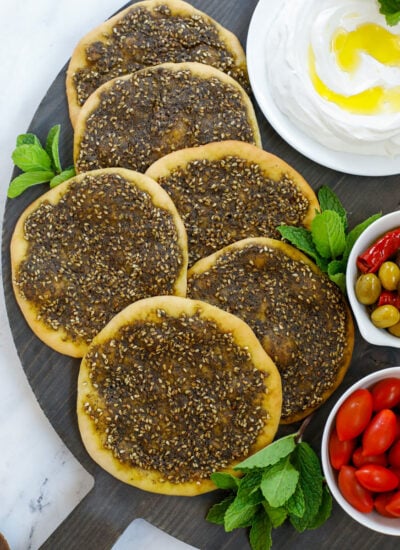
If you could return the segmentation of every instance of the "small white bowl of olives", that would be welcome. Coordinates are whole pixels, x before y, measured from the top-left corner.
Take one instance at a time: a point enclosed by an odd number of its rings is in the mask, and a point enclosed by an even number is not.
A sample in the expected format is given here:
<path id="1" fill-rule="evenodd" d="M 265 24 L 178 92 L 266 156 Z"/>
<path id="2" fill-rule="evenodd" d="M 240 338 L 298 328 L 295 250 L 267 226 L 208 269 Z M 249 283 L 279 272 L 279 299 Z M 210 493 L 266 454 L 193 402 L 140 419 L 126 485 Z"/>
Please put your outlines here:
<path id="1" fill-rule="evenodd" d="M 367 227 L 354 244 L 348 260 L 346 275 L 346 283 L 348 298 L 361 335 L 367 341 L 372 344 L 400 348 L 400 210 L 383 216 Z"/>

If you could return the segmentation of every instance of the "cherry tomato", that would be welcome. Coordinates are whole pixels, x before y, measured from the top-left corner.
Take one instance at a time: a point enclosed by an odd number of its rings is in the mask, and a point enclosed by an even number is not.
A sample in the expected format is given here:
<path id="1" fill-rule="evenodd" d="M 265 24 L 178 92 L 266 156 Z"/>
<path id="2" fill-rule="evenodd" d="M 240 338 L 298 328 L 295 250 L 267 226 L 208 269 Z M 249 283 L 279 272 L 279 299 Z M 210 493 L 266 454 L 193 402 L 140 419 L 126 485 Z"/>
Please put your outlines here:
<path id="1" fill-rule="evenodd" d="M 382 492 L 394 490 L 398 486 L 399 480 L 396 474 L 388 469 L 377 464 L 366 464 L 355 471 L 355 476 L 362 486 L 371 491 L 376 492 Z"/>
<path id="2" fill-rule="evenodd" d="M 396 517 L 400 517 L 400 491 L 396 491 L 398 492 L 394 493 L 389 501 L 386 506 L 386 510 L 391 514 Z"/>
<path id="3" fill-rule="evenodd" d="M 400 378 L 391 377 L 380 381 L 375 384 L 371 390 L 372 397 L 373 401 L 373 410 L 378 411 L 387 408 L 392 408 L 397 405 L 400 401 Z"/>
<path id="4" fill-rule="evenodd" d="M 342 404 L 339 409 L 336 418 L 336 426 L 338 438 L 342 441 L 353 439 L 362 433 L 368 424 L 372 415 L 373 407 L 372 394 L 366 389 L 358 389 L 353 392 Z"/>
<path id="5" fill-rule="evenodd" d="M 339 488 L 343 496 L 354 508 L 363 513 L 370 513 L 373 509 L 374 505 L 372 493 L 360 484 L 355 474 L 356 470 L 353 466 L 345 465 L 339 470 L 338 481 Z"/>
<path id="6" fill-rule="evenodd" d="M 395 413 L 389 409 L 383 409 L 374 416 L 366 428 L 362 436 L 362 446 L 364 455 L 376 455 L 384 453 L 392 444 L 394 441 L 396 433 L 396 426 L 397 422 Z"/>
<path id="7" fill-rule="evenodd" d="M 396 475 L 398 479 L 398 487 L 400 487 L 400 468 L 395 467 L 391 466 L 389 466 L 388 469 Z"/>
<path id="8" fill-rule="evenodd" d="M 397 440 L 392 446 L 389 451 L 388 456 L 388 461 L 390 465 L 396 467 L 396 468 L 400 468 L 400 440 Z"/>
<path id="9" fill-rule="evenodd" d="M 392 497 L 395 493 L 394 491 L 391 492 L 381 493 L 375 497 L 374 502 L 374 507 L 377 512 L 381 515 L 387 517 L 392 517 L 390 518 L 397 517 L 392 514 L 386 509 L 386 505 L 388 504 Z"/>
<path id="10" fill-rule="evenodd" d="M 398 414 L 396 414 L 396 431 L 395 440 L 396 440 L 400 439 L 400 415 Z"/>
<path id="11" fill-rule="evenodd" d="M 387 455 L 384 453 L 377 455 L 364 456 L 362 453 L 362 447 L 358 447 L 353 453 L 352 457 L 352 461 L 355 467 L 359 468 L 365 464 L 378 464 L 382 466 L 386 467 L 388 463 Z"/>
<path id="12" fill-rule="evenodd" d="M 336 429 L 333 429 L 330 436 L 329 441 L 329 455 L 331 464 L 334 469 L 338 470 L 344 465 L 349 463 L 356 445 L 356 441 L 355 439 L 343 441 L 339 440 Z"/>

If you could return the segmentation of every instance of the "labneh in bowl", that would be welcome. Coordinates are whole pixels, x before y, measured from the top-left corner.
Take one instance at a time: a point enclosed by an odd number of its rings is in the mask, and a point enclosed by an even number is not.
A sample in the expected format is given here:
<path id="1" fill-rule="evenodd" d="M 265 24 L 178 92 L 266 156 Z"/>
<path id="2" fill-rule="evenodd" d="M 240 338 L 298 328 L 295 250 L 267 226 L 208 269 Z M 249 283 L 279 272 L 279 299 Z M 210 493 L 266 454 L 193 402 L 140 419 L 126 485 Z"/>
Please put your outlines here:
<path id="1" fill-rule="evenodd" d="M 400 536 L 400 518 L 395 518 L 385 517 L 376 512 L 375 510 L 369 513 L 363 513 L 354 508 L 343 496 L 338 485 L 338 471 L 334 470 L 331 465 L 329 455 L 329 441 L 330 435 L 335 425 L 337 412 L 342 404 L 354 391 L 362 388 L 371 389 L 373 385 L 380 381 L 391 377 L 400 378 L 400 366 L 380 370 L 366 376 L 358 381 L 345 391 L 335 404 L 327 419 L 323 434 L 321 448 L 321 458 L 324 475 L 328 486 L 335 500 L 350 517 L 362 525 L 379 533 L 396 536 Z"/>
<path id="2" fill-rule="evenodd" d="M 360 273 L 357 267 L 357 258 L 361 254 L 386 233 L 400 227 L 400 210 L 388 214 L 381 217 L 367 227 L 356 241 L 352 249 L 348 259 L 346 274 L 346 284 L 348 299 L 360 332 L 362 337 L 368 342 L 375 345 L 400 348 L 400 338 L 391 334 L 387 329 L 376 327 L 371 321 L 369 308 L 358 301 L 355 291 L 355 287 L 357 279 Z"/>

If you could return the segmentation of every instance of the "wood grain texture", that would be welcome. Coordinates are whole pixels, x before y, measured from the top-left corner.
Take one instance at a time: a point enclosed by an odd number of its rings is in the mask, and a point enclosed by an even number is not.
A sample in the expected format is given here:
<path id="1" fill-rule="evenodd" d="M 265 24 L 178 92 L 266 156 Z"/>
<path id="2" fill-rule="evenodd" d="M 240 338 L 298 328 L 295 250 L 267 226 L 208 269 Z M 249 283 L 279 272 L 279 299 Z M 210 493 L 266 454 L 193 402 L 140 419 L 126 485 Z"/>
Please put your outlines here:
<path id="1" fill-rule="evenodd" d="M 75 412 L 76 389 L 79 361 L 61 355 L 46 347 L 31 333 L 14 299 L 10 276 L 9 244 L 13 229 L 24 208 L 43 192 L 48 186 L 36 186 L 17 199 L 9 200 L 6 205 L 3 228 L 2 251 L 3 281 L 6 305 L 13 336 L 23 368 L 41 406 L 60 436 L 79 461 L 95 478 L 95 487 L 54 533 L 43 546 L 43 550 L 63 549 L 109 550 L 118 537 L 133 519 L 142 517 L 174 536 L 203 550 L 249 550 L 246 530 L 227 533 L 220 527 L 206 522 L 204 518 L 209 507 L 220 499 L 222 493 L 216 492 L 196 497 L 169 497 L 147 493 L 121 483 L 99 468 L 88 456 L 80 439 Z M 284 142 L 275 132 L 255 106 L 265 149 L 279 156 L 301 173 L 315 190 L 323 184 L 329 185 L 336 192 L 348 211 L 350 227 L 377 211 L 390 212 L 400 207 L 399 176 L 381 177 L 359 177 L 342 174 L 323 167 L 307 159 Z M 388 550 L 396 547 L 398 539 L 373 532 L 355 523 L 334 503 L 333 513 L 330 519 L 319 529 L 299 534 L 289 525 L 283 526 L 273 532 L 273 548 L 281 550 L 301 550 L 316 547 L 338 550 L 365 547 L 371 550 Z M 325 421 L 338 396 L 358 379 L 375 370 L 400 364 L 400 350 L 374 347 L 364 342 L 357 331 L 352 363 L 343 383 L 334 395 L 315 415 L 306 433 L 306 439 L 318 453 Z M 70 164 L 72 157 L 72 129 L 69 121 L 65 92 L 65 66 L 50 87 L 36 113 L 28 130 L 44 139 L 50 127 L 57 123 L 61 124 L 62 132 L 60 148 L 63 166 Z M 193 5 L 207 13 L 236 34 L 244 47 L 249 23 L 257 0 L 192 0 Z M 282 435 L 294 431 L 297 425 L 280 430 Z"/>

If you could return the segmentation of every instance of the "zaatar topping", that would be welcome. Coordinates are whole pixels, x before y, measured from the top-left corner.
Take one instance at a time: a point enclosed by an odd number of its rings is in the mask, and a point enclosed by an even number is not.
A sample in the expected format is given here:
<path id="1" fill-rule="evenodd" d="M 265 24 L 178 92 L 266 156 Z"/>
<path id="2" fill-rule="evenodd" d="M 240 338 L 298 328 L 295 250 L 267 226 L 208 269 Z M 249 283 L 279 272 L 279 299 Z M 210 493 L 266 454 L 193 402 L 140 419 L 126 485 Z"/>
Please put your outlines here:
<path id="1" fill-rule="evenodd" d="M 56 205 L 45 201 L 25 220 L 24 235 L 29 244 L 26 258 L 22 261 L 16 274 L 16 285 L 21 293 L 35 308 L 39 319 L 54 330 L 63 328 L 72 340 L 90 342 L 100 329 L 118 312 L 134 300 L 158 294 L 173 294 L 174 284 L 183 261 L 181 251 L 177 243 L 177 232 L 171 212 L 154 206 L 149 195 L 117 174 L 100 175 L 86 175 L 82 182 L 72 181 L 68 189 Z"/>
<path id="2" fill-rule="evenodd" d="M 215 322 L 196 315 L 188 316 L 184 314 L 174 317 L 160 309 L 157 320 L 139 321 L 125 325 L 110 339 L 92 346 L 85 359 L 92 385 L 96 390 L 96 397 L 84 404 L 85 411 L 95 423 L 100 434 L 105 434 L 103 444 L 122 463 L 135 467 L 160 472 L 164 480 L 174 483 L 201 480 L 235 460 L 245 457 L 268 419 L 266 411 L 261 406 L 266 390 L 266 374 L 255 368 L 248 350 L 238 345 L 230 332 L 222 332 Z"/>
<path id="3" fill-rule="evenodd" d="M 240 89 L 215 77 L 201 77 L 194 74 L 189 70 L 170 70 L 164 67 L 154 67 L 134 74 L 127 78 L 115 80 L 110 88 L 102 91 L 99 104 L 86 119 L 83 134 L 79 140 L 76 167 L 79 172 L 105 167 L 116 166 L 128 168 L 143 172 L 157 159 L 172 151 L 215 141 L 234 139 L 251 143 L 255 142 L 254 130 L 248 116 L 247 107 Z"/>
<path id="4" fill-rule="evenodd" d="M 168 192 L 175 204 L 187 228 L 189 248 L 189 265 L 202 258 L 242 238 L 263 236 L 279 239 L 280 235 L 276 228 L 281 224 L 301 225 L 310 205 L 308 200 L 284 173 L 278 181 L 273 181 L 267 177 L 258 164 L 233 156 L 227 156 L 222 159 L 212 161 L 205 159 L 192 161 L 183 167 L 179 166 L 166 176 L 156 180 Z"/>
<path id="5" fill-rule="evenodd" d="M 87 66 L 75 71 L 74 82 L 78 96 L 79 105 L 83 104 L 92 92 L 105 82 L 113 78 L 138 71 L 143 68 L 166 62 L 177 62 L 194 61 L 214 66 L 236 79 L 248 89 L 247 74 L 245 68 L 236 65 L 234 57 L 220 37 L 217 28 L 199 13 L 188 16 L 172 15 L 169 6 L 161 4 L 152 9 L 133 6 L 119 22 L 103 36 L 101 41 L 96 41 L 88 45 L 85 52 Z"/>
<path id="6" fill-rule="evenodd" d="M 283 396 L 282 415 L 283 420 L 311 407 L 316 407 L 322 403 L 323 393 L 331 388 L 336 381 L 346 346 L 347 310 L 344 305 L 344 298 L 339 288 L 326 277 L 316 275 L 306 263 L 294 260 L 278 249 L 254 245 L 222 255 L 208 271 L 192 275 L 188 281 L 188 297 L 206 301 L 240 317 L 251 327 L 276 365 L 281 375 Z"/>

